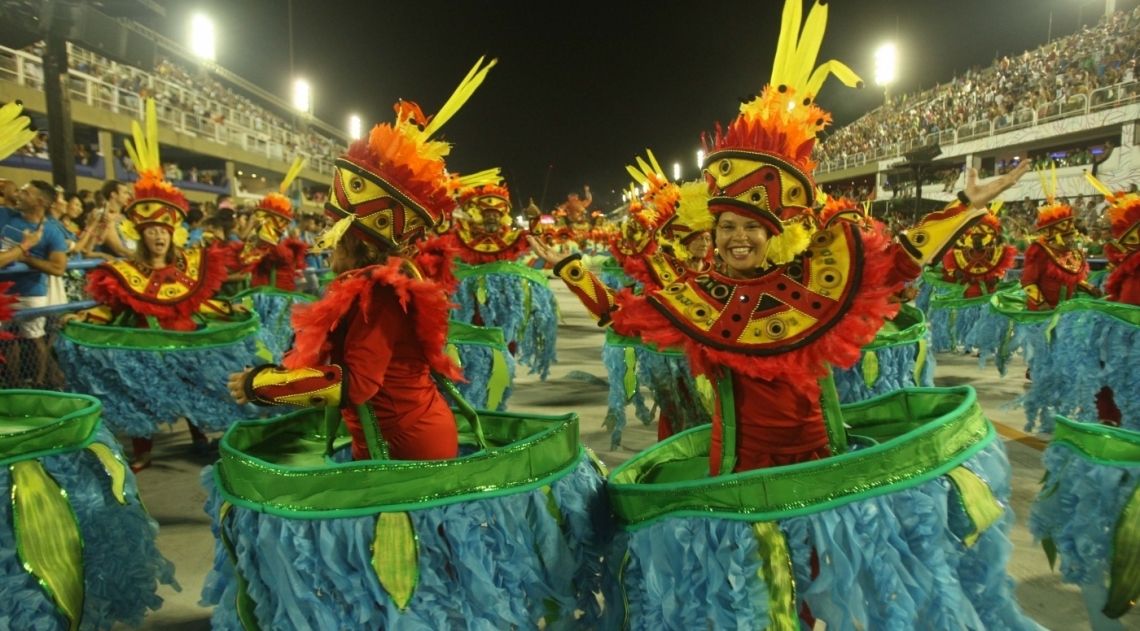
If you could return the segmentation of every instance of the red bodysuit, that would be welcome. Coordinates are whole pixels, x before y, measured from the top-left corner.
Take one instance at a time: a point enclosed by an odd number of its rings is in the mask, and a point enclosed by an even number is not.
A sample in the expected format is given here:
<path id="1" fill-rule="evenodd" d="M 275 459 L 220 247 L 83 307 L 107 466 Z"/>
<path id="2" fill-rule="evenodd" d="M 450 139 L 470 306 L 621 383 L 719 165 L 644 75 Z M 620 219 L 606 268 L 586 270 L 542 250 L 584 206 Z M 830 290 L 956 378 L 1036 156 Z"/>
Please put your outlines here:
<path id="1" fill-rule="evenodd" d="M 1061 300 L 1063 290 L 1065 299 L 1072 298 L 1078 289 L 1088 287 L 1086 280 L 1089 270 L 1088 264 L 1078 250 L 1056 251 L 1036 240 L 1026 251 L 1024 268 L 1020 282 L 1029 296 L 1027 308 L 1032 311 L 1054 310 Z M 1039 294 L 1039 298 L 1033 295 L 1033 286 Z"/>

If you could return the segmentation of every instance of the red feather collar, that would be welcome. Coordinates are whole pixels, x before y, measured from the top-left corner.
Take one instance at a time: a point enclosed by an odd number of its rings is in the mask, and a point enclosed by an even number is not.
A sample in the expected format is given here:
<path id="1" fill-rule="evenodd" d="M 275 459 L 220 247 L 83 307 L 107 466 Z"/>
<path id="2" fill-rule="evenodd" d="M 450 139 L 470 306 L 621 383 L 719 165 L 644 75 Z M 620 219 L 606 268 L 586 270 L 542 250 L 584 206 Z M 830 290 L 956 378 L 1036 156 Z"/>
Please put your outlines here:
<path id="1" fill-rule="evenodd" d="M 160 270 L 155 270 L 125 259 L 99 265 L 89 273 L 87 291 L 93 299 L 116 310 L 125 308 L 144 316 L 150 315 L 162 320 L 188 317 L 196 313 L 200 305 L 214 296 L 227 278 L 226 256 L 214 247 L 199 248 L 182 251 L 175 263 Z"/>
<path id="2" fill-rule="evenodd" d="M 1133 251 L 1121 260 L 1108 276 L 1105 285 L 1105 293 L 1112 300 L 1119 301 L 1125 281 L 1130 278 L 1140 276 L 1140 251 Z"/>
<path id="3" fill-rule="evenodd" d="M 419 265 L 423 258 L 424 266 L 442 272 L 438 260 L 439 252 L 434 249 L 414 262 L 391 256 L 386 263 L 344 273 L 331 283 L 321 299 L 311 304 L 298 303 L 293 307 L 292 322 L 296 335 L 294 349 L 287 354 L 282 363 L 287 369 L 318 365 L 326 361 L 332 348 L 329 338 L 355 303 L 359 302 L 362 313 L 369 314 L 374 286 L 383 285 L 394 289 L 400 305 L 404 310 L 415 309 L 415 331 L 429 364 L 433 370 L 454 380 L 461 379 L 462 371 L 444 352 L 447 341 L 449 312 L 454 306 L 448 299 L 449 291 L 444 284 L 424 275 L 428 271 Z"/>

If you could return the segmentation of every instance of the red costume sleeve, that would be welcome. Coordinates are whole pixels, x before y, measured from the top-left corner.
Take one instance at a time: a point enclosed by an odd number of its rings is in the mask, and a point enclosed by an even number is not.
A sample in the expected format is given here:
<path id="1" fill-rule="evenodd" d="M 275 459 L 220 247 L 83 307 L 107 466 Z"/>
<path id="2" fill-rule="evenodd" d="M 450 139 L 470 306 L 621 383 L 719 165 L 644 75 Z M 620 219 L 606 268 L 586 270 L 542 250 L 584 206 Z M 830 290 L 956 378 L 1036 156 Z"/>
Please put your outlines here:
<path id="1" fill-rule="evenodd" d="M 893 264 L 886 278 L 886 286 L 900 289 L 903 284 L 916 280 L 922 274 L 922 268 L 904 248 L 898 243 L 893 243 L 887 248 Z"/>

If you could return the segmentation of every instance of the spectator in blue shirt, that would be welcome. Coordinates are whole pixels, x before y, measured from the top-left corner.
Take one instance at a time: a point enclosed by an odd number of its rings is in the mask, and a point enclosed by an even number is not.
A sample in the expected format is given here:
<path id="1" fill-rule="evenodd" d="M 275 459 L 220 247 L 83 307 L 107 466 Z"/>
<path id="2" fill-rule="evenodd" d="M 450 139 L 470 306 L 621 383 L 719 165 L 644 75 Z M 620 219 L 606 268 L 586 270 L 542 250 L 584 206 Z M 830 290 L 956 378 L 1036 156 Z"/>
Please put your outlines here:
<path id="1" fill-rule="evenodd" d="M 48 306 L 46 275 L 61 276 L 66 270 L 67 244 L 61 229 L 44 218 L 56 195 L 55 189 L 46 182 L 35 180 L 20 189 L 17 195 L 17 208 L 0 207 L 0 252 L 22 247 L 28 234 L 42 230 L 42 236 L 38 243 L 28 248 L 21 261 L 32 269 L 8 277 L 14 284 L 10 292 L 17 296 L 16 310 Z M 44 327 L 45 317 L 21 319 L 19 325 L 21 337 L 33 340 L 36 353 L 36 371 L 33 383 L 42 386 L 46 374 L 48 353 Z M 19 346 L 16 345 L 9 360 L 15 366 L 19 365 Z"/>
<path id="2" fill-rule="evenodd" d="M 191 208 L 187 214 L 184 226 L 188 232 L 187 247 L 197 245 L 201 243 L 203 236 L 202 222 L 204 218 L 204 214 L 200 208 Z"/>

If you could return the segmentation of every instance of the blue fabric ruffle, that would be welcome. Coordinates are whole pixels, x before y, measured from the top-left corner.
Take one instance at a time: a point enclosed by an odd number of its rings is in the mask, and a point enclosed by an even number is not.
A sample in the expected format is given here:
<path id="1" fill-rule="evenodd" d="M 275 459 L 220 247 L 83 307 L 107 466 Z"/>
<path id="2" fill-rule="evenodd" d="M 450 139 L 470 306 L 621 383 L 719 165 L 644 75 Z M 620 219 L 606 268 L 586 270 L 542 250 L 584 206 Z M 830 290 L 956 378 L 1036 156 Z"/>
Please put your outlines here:
<path id="1" fill-rule="evenodd" d="M 1112 389 L 1115 402 L 1122 415 L 1121 428 L 1140 431 L 1140 327 L 1133 326 L 1093 310 L 1064 312 L 1046 337 L 1052 322 L 1017 326 L 1026 330 L 1024 341 L 1032 382 L 1030 390 L 1017 401 L 1026 408 L 1027 430 L 1052 431 L 1056 413 L 1081 422 L 1099 422 L 1095 396 L 1105 387 Z"/>
<path id="2" fill-rule="evenodd" d="M 966 347 L 976 349 L 979 355 L 979 370 L 984 369 L 988 360 L 992 358 L 1002 376 L 1006 376 L 1009 363 L 1015 353 L 1021 349 L 1029 325 L 1020 325 L 1011 319 L 992 311 L 987 306 L 965 338 Z"/>
<path id="3" fill-rule="evenodd" d="M 604 424 L 605 428 L 611 431 L 611 450 L 617 449 L 620 445 L 627 419 L 626 407 L 631 403 L 635 406 L 636 416 L 645 424 L 652 423 L 652 414 L 646 403 L 639 381 L 635 386 L 631 397 L 627 401 L 625 384 L 626 364 L 626 347 L 611 344 L 608 340 L 603 344 L 602 359 L 607 371 L 608 381 L 608 408 Z M 635 350 L 634 361 L 637 362 L 637 354 Z M 639 369 L 635 368 L 635 376 Z"/>
<path id="4" fill-rule="evenodd" d="M 990 306 L 986 303 L 973 306 L 949 309 L 932 306 L 929 318 L 934 350 L 938 352 L 959 352 L 963 350 L 969 351 L 970 347 L 967 341 L 970 332 L 982 316 L 988 312 Z"/>
<path id="5" fill-rule="evenodd" d="M 1089 617 L 1101 625 L 1094 623 L 1094 628 L 1118 628 L 1119 623 L 1112 623 L 1100 612 L 1106 593 L 1107 578 L 1112 558 L 1112 541 L 1120 513 L 1140 482 L 1140 466 L 1119 466 L 1093 463 L 1065 445 L 1053 444 L 1046 450 L 1043 460 L 1047 473 L 1045 485 L 1032 506 L 1029 527 L 1037 543 L 1044 539 L 1052 539 L 1056 547 L 1063 581 L 1081 586 L 1086 592 L 1086 600 L 1092 595 L 1099 602 L 1089 603 Z"/>
<path id="6" fill-rule="evenodd" d="M 113 432 L 148 438 L 183 415 L 204 431 L 222 431 L 238 420 L 260 418 L 267 410 L 251 405 L 239 406 L 233 400 L 226 387 L 229 375 L 267 361 L 256 334 L 232 345 L 221 347 L 163 351 L 122 349 L 79 345 L 59 334 L 54 347 L 70 390 L 97 397 L 102 401 L 104 421 Z"/>
<path id="7" fill-rule="evenodd" d="M 116 622 L 132 627 L 140 626 L 149 610 L 158 610 L 164 601 L 156 593 L 159 582 L 180 589 L 174 579 L 174 567 L 156 548 L 158 525 L 142 508 L 134 475 L 127 469 L 125 491 L 128 505 L 120 505 L 112 494 L 110 479 L 97 455 L 85 449 L 39 458 L 43 467 L 66 492 L 79 524 L 83 542 L 84 573 L 86 589 L 81 631 L 109 630 Z M 0 629 L 48 631 L 66 631 L 67 624 L 34 576 L 23 568 L 17 553 L 10 500 L 0 501 Z M 101 428 L 96 438 L 122 458 L 120 446 L 105 428 Z M 0 477 L 0 496 L 10 498 L 10 477 L 6 471 Z"/>
<path id="8" fill-rule="evenodd" d="M 828 631 L 884 630 L 897 631 L 1042 631 L 1041 627 L 1024 615 L 1014 600 L 1014 582 L 1005 569 L 1013 548 L 1008 536 L 1015 519 L 1009 510 L 968 549 L 962 542 L 967 520 L 950 481 L 942 477 L 911 488 L 778 522 L 789 545 L 797 591 L 797 612 L 806 603 L 815 618 L 826 622 Z M 632 630 L 759 629 L 768 628 L 768 589 L 759 575 L 761 561 L 750 523 L 717 518 L 678 517 L 664 519 L 630 534 L 627 547 L 615 550 L 616 555 L 628 554 L 623 581 Z M 994 441 L 964 464 L 988 483 L 998 500 L 1008 507 L 1010 470 L 1001 441 Z M 812 557 L 818 560 L 818 574 L 812 579 Z"/>
<path id="9" fill-rule="evenodd" d="M 531 369 L 529 374 L 538 374 L 543 381 L 548 377 L 551 364 L 556 362 L 556 350 L 558 319 L 557 304 L 550 288 L 520 276 L 509 274 L 485 274 L 470 276 L 462 280 L 452 299 L 458 306 L 451 314 L 452 318 L 466 323 L 501 328 L 507 341 L 511 344 L 519 362 Z M 479 301 L 480 294 L 486 297 L 484 302 Z M 529 290 L 529 311 L 527 295 Z"/>
<path id="10" fill-rule="evenodd" d="M 418 584 L 408 608 L 401 612 L 382 588 L 371 565 L 376 517 L 307 520 L 286 519 L 235 507 L 225 526 L 237 552 L 239 569 L 248 581 L 248 591 L 262 629 L 308 629 L 333 631 L 342 629 L 429 630 L 458 628 L 477 629 L 538 629 L 538 620 L 546 618 L 545 629 L 595 628 L 603 615 L 594 594 L 602 589 L 602 558 L 612 539 L 612 520 L 602 478 L 586 456 L 575 470 L 551 484 L 549 497 L 542 489 L 409 512 L 418 538 L 419 560 Z M 216 544 L 215 570 L 209 574 L 201 597 L 204 605 L 217 604 L 212 619 L 214 630 L 242 631 L 235 609 L 236 589 L 234 570 L 221 543 Z M 201 478 L 209 494 L 206 509 L 216 523 L 220 501 L 209 466 Z M 558 507 L 558 520 L 552 514 L 551 501 Z"/>
<path id="11" fill-rule="evenodd" d="M 278 362 L 285 352 L 293 347 L 294 333 L 291 321 L 291 312 L 293 305 L 299 302 L 312 302 L 302 297 L 253 291 L 245 296 L 251 300 L 253 308 L 260 318 L 261 326 L 258 337 L 272 356 L 274 363 Z"/>
<path id="12" fill-rule="evenodd" d="M 455 385 L 464 399 L 476 409 L 487 409 L 488 391 L 494 365 L 494 348 L 479 344 L 468 344 L 449 342 L 455 345 L 463 371 L 464 381 L 456 381 Z M 503 351 L 502 355 L 507 365 L 510 383 L 504 391 L 501 401 L 495 410 L 501 411 L 506 409 L 508 400 L 513 392 L 513 381 L 515 377 L 516 361 L 509 352 Z"/>
<path id="13" fill-rule="evenodd" d="M 927 345 L 922 368 L 916 383 L 915 374 L 919 353 L 923 352 L 918 343 L 907 344 L 885 347 L 874 350 L 878 364 L 878 376 L 871 386 L 867 386 L 864 374 L 867 351 L 863 353 L 858 363 L 849 370 L 833 370 L 834 380 L 841 403 L 853 403 L 882 395 L 901 388 L 920 387 L 932 387 L 936 365 L 935 355 L 930 349 L 930 332 L 926 337 Z"/>
<path id="14" fill-rule="evenodd" d="M 711 414 L 704 404 L 688 360 L 685 356 L 658 353 L 644 347 L 638 347 L 636 351 L 638 380 L 650 390 L 656 407 L 660 412 L 659 422 L 669 422 L 672 426 L 672 433 L 678 433 L 687 429 L 712 422 Z"/>

